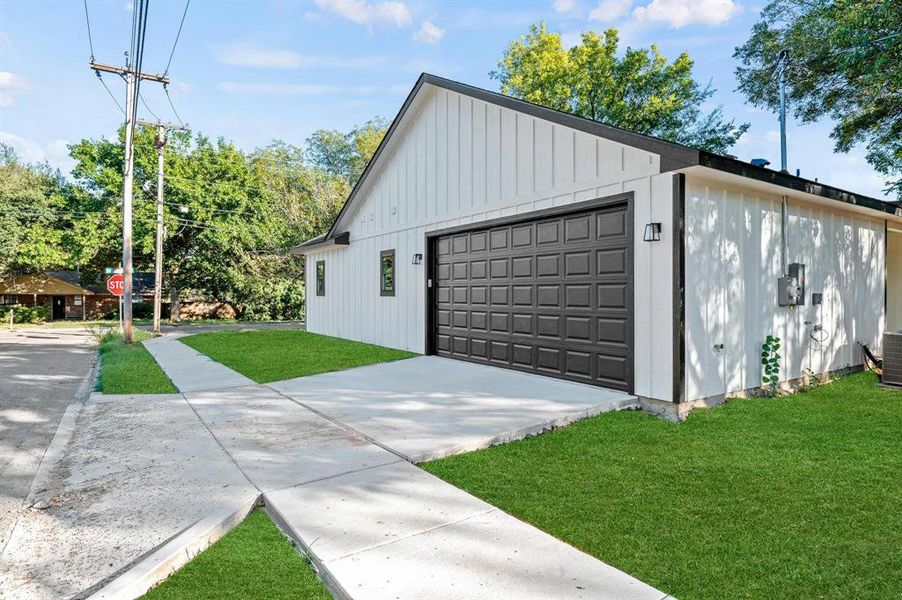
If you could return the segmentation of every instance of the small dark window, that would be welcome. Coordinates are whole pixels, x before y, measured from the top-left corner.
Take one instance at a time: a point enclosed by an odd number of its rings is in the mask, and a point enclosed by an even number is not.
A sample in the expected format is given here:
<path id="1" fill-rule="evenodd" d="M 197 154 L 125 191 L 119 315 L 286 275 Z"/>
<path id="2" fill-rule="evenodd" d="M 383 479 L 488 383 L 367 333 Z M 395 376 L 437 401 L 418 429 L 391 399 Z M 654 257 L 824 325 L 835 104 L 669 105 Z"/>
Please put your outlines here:
<path id="1" fill-rule="evenodd" d="M 385 250 L 380 253 L 380 291 L 382 296 L 394 296 L 396 287 L 395 274 L 395 250 Z"/>
<path id="2" fill-rule="evenodd" d="M 0 300 L 3 300 L 0 304 L 5 305 L 14 305 L 18 303 L 17 300 L 18 300 L 16 295 L 4 295 L 0 296 Z"/>
<path id="3" fill-rule="evenodd" d="M 316 296 L 325 296 L 325 260 L 321 260 L 316 262 L 316 270 L 315 274 L 316 282 Z"/>

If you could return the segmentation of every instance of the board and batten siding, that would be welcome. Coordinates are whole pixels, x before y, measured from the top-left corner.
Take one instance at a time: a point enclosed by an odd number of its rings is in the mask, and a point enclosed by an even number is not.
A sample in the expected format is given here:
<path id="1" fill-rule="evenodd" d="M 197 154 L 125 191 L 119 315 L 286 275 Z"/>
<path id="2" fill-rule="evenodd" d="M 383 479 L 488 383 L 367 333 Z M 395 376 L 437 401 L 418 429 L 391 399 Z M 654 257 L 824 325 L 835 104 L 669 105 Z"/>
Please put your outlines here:
<path id="1" fill-rule="evenodd" d="M 353 212 L 345 217 L 351 245 L 328 247 L 307 252 L 307 326 L 310 331 L 424 353 L 426 330 L 426 264 L 412 265 L 414 253 L 426 254 L 427 232 L 628 192 L 633 192 L 635 294 L 634 378 L 636 395 L 669 400 L 672 396 L 672 295 L 671 258 L 672 174 L 659 175 L 659 155 L 597 137 L 445 89 L 424 86 L 417 109 L 409 111 L 372 171 Z M 379 251 L 396 249 L 396 296 L 382 298 L 379 293 Z M 645 222 L 662 221 L 664 232 L 660 243 L 652 244 L 641 242 Z M 314 265 L 317 260 L 326 260 L 326 295 L 318 298 L 314 292 Z"/>
<path id="2" fill-rule="evenodd" d="M 886 273 L 891 274 L 887 277 L 886 322 L 886 331 L 902 331 L 902 229 L 887 229 L 886 259 L 887 263 Z"/>
<path id="3" fill-rule="evenodd" d="M 789 199 L 786 262 L 806 264 L 806 305 L 793 308 L 777 306 L 776 285 L 781 272 L 781 197 L 760 194 L 689 176 L 686 187 L 686 326 L 686 396 L 688 400 L 716 397 L 756 387 L 761 384 L 760 346 L 768 333 L 782 337 L 782 381 L 800 377 L 807 368 L 817 374 L 863 363 L 858 340 L 879 348 L 884 325 L 884 222 L 848 212 L 835 211 Z M 823 305 L 811 305 L 811 292 L 823 292 Z M 825 331 L 809 336 L 814 324 L 820 324 Z M 713 348 L 721 343 L 725 347 L 719 351 Z"/>

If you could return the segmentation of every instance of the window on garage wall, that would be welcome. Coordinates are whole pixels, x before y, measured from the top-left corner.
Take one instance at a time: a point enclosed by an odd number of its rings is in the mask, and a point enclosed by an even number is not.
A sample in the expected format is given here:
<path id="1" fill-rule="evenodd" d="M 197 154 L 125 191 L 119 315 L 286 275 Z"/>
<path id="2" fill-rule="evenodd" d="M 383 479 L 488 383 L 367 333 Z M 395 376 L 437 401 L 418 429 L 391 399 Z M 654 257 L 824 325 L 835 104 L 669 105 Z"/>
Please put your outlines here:
<path id="1" fill-rule="evenodd" d="M 380 253 L 380 292 L 382 296 L 394 296 L 396 287 L 395 272 L 395 249 L 385 250 Z"/>
<path id="2" fill-rule="evenodd" d="M 316 262 L 315 276 L 316 292 L 316 296 L 325 296 L 325 286 L 326 268 L 324 259 Z"/>

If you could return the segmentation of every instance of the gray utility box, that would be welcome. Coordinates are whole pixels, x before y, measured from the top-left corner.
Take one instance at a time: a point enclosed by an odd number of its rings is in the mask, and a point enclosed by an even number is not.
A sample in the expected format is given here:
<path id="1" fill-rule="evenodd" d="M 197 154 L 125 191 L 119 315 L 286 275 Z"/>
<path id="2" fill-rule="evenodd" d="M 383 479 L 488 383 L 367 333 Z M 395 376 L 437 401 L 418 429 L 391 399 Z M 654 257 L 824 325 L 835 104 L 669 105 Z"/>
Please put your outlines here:
<path id="1" fill-rule="evenodd" d="M 882 376 L 881 380 L 884 385 L 902 386 L 902 333 L 885 332 L 883 339 L 883 355 Z"/>
<path id="2" fill-rule="evenodd" d="M 778 302 L 778 306 L 796 306 L 805 304 L 805 264 L 793 263 L 788 266 L 787 274 L 785 276 L 778 278 L 777 286 Z"/>

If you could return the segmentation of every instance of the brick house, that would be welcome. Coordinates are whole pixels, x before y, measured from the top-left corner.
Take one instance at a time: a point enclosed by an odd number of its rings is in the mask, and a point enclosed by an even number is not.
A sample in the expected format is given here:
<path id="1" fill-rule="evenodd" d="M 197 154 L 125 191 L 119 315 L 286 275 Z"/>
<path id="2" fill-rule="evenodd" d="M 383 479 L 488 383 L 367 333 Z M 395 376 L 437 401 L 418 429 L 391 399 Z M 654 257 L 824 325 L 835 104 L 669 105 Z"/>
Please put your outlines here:
<path id="1" fill-rule="evenodd" d="M 116 309 L 119 302 L 118 297 L 110 293 L 101 279 L 87 284 L 82 282 L 82 274 L 77 271 L 49 271 L 44 273 L 19 275 L 0 280 L 0 306 L 9 305 L 35 306 L 42 305 L 48 308 L 52 320 L 95 319 Z M 151 272 L 134 273 L 133 280 L 135 301 L 153 302 L 154 284 L 155 275 Z"/>

